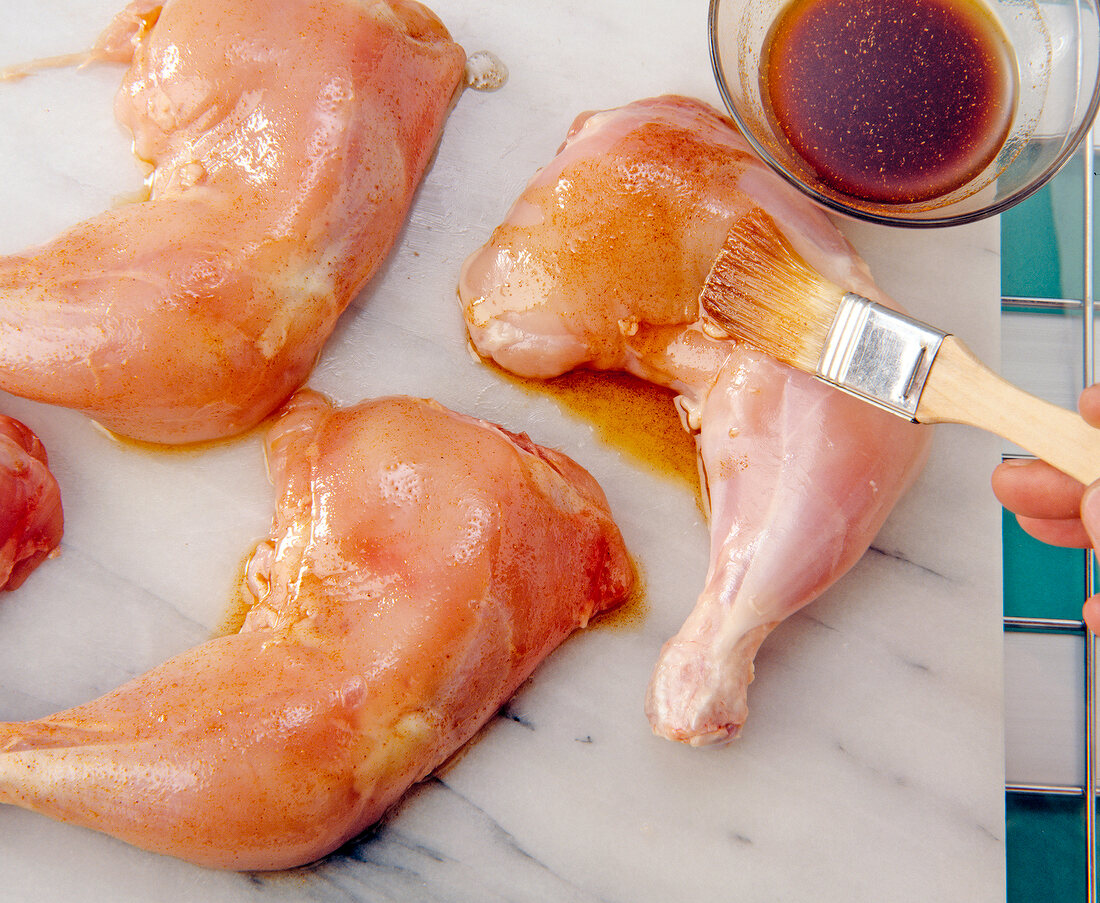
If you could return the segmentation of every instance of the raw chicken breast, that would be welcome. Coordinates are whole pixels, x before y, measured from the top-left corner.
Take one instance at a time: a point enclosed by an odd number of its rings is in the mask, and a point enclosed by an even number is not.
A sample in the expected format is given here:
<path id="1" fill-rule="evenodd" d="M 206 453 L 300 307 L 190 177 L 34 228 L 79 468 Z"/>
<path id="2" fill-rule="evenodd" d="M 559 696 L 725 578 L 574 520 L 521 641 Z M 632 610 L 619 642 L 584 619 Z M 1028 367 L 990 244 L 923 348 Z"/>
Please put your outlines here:
<path id="1" fill-rule="evenodd" d="M 38 721 L 0 724 L 0 801 L 108 832 L 138 846 L 218 868 L 281 869 L 315 860 L 362 831 L 475 733 L 568 634 L 630 594 L 634 573 L 602 492 L 591 476 L 568 458 L 487 423 L 459 415 L 428 401 L 391 397 L 336 411 L 317 394 L 305 390 L 293 398 L 267 437 L 268 464 L 279 498 L 269 541 L 260 544 L 248 565 L 248 582 L 258 598 L 239 633 L 202 644 L 95 701 Z"/>
<path id="2" fill-rule="evenodd" d="M 303 383 L 338 317 L 384 259 L 403 223 L 460 81 L 466 56 L 432 12 L 411 0 L 165 0 L 136 0 L 119 16 L 87 58 L 130 61 L 116 103 L 116 117 L 132 134 L 135 154 L 150 165 L 148 200 L 122 205 L 74 227 L 40 248 L 0 258 L 0 390 L 84 411 L 118 434 L 151 441 L 176 444 L 233 435 L 258 423 Z"/>
<path id="3" fill-rule="evenodd" d="M 702 319 L 698 295 L 733 220 L 756 205 L 767 210 L 803 257 L 831 280 L 884 302 L 864 263 L 823 213 L 779 179 L 756 158 L 728 120 L 703 103 L 681 97 L 660 97 L 577 118 L 559 154 L 533 178 L 487 244 L 469 257 L 461 273 L 459 293 L 471 339 L 478 352 L 521 376 L 547 378 L 577 367 L 622 369 L 675 390 L 683 421 L 695 433 L 710 511 L 711 548 L 708 580 L 688 621 L 662 651 L 647 694 L 646 710 L 656 733 L 699 746 L 724 741 L 738 734 L 747 714 L 747 691 L 757 650 L 768 632 L 835 582 L 863 554 L 894 504 L 914 479 L 926 456 L 931 432 L 865 404 L 727 338 L 716 338 Z"/>
<path id="4" fill-rule="evenodd" d="M 63 511 L 58 483 L 49 469 L 47 453 L 39 438 L 22 423 L 0 414 L 0 589 L 13 590 L 20 586 L 43 559 L 52 554 L 60 542 L 63 530 Z"/>

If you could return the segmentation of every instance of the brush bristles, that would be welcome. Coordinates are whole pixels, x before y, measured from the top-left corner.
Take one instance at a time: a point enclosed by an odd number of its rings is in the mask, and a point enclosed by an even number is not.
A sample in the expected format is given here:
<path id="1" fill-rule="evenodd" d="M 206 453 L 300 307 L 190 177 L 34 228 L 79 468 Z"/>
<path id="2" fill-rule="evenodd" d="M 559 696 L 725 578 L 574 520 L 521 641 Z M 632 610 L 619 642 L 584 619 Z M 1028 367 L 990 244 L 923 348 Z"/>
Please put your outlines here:
<path id="1" fill-rule="evenodd" d="M 756 206 L 733 224 L 700 296 L 703 311 L 726 332 L 750 345 L 800 369 L 815 372 L 830 328 L 844 292 L 812 269 L 804 262 L 768 214 Z"/>

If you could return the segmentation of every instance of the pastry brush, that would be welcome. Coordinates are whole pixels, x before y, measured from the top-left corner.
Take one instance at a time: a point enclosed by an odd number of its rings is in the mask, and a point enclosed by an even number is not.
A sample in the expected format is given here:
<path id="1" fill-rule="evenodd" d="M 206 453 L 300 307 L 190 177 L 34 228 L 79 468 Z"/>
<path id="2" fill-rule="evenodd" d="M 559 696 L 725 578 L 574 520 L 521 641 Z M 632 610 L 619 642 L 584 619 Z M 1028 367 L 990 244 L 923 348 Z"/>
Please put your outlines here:
<path id="1" fill-rule="evenodd" d="M 699 297 L 703 312 L 727 334 L 866 401 L 912 421 L 929 424 L 948 422 L 974 426 L 1009 440 L 1086 485 L 1100 478 L 1100 432 L 1073 412 L 1037 398 L 1012 385 L 980 362 L 958 338 L 831 283 L 802 259 L 768 214 L 756 207 L 733 224 Z"/>

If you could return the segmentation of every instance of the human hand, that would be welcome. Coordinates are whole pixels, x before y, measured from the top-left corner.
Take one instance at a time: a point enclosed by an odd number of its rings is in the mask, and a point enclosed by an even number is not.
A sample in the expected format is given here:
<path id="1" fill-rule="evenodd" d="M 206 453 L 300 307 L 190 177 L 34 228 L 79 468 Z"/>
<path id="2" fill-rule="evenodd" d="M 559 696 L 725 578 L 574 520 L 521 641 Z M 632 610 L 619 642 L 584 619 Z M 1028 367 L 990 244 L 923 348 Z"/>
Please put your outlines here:
<path id="1" fill-rule="evenodd" d="M 1047 544 L 1067 547 L 1096 548 L 1100 542 L 1100 481 L 1087 487 L 1042 461 L 1012 460 L 1000 464 L 992 474 L 992 488 L 999 501 L 1014 514 L 1024 531 Z M 1083 418 L 1093 426 L 1100 427 L 1100 383 L 1084 389 L 1079 398 L 1078 407 Z M 1100 593 L 1088 599 L 1084 605 L 1083 616 L 1092 632 L 1100 633 Z"/>

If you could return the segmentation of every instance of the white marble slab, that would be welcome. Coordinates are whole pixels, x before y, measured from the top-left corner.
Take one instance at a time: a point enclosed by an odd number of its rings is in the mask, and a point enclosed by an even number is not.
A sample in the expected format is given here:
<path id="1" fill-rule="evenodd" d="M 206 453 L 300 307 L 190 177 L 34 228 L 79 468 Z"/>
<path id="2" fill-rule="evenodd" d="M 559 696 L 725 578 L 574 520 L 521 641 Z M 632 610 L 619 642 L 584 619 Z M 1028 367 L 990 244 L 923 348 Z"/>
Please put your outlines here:
<path id="1" fill-rule="evenodd" d="M 0 900 L 5 901 L 485 901 L 666 901 L 690 898 L 757 901 L 1004 900 L 1003 750 L 999 512 L 987 487 L 999 442 L 962 428 L 940 430 L 932 462 L 863 561 L 818 603 L 780 628 L 761 651 L 743 739 L 722 750 L 693 750 L 652 737 L 641 709 L 644 688 L 658 648 L 691 607 L 705 570 L 706 530 L 690 490 L 633 462 L 553 401 L 504 382 L 468 356 L 454 293 L 457 267 L 485 239 L 532 171 L 551 157 L 576 113 L 663 92 L 687 92 L 717 103 L 707 56 L 704 0 L 558 0 L 440 0 L 433 5 L 468 51 L 490 49 L 508 64 L 512 76 L 503 91 L 461 97 L 399 246 L 387 266 L 343 319 L 311 382 L 344 403 L 377 393 L 433 395 L 452 407 L 499 421 L 574 455 L 600 479 L 647 578 L 645 618 L 576 636 L 546 663 L 469 750 L 410 797 L 376 832 L 315 867 L 272 876 L 208 872 L 11 808 L 0 809 Z M 203 451 L 158 453 L 116 443 L 79 415 L 2 397 L 1 408 L 26 420 L 46 441 L 65 496 L 67 528 L 61 556 L 0 604 L 0 719 L 29 719 L 83 701 L 210 635 L 224 619 L 241 559 L 266 528 L 272 504 L 256 436 Z M 51 73 L 0 88 L 0 253 L 40 240 L 140 184 L 109 109 L 118 67 Z M 846 227 L 887 288 L 919 315 L 955 330 L 990 362 L 998 349 L 998 231 L 989 223 L 945 232 L 897 232 L 854 224 Z M 1 0 L 0 64 L 85 47 L 115 10 L 111 0 Z"/>

